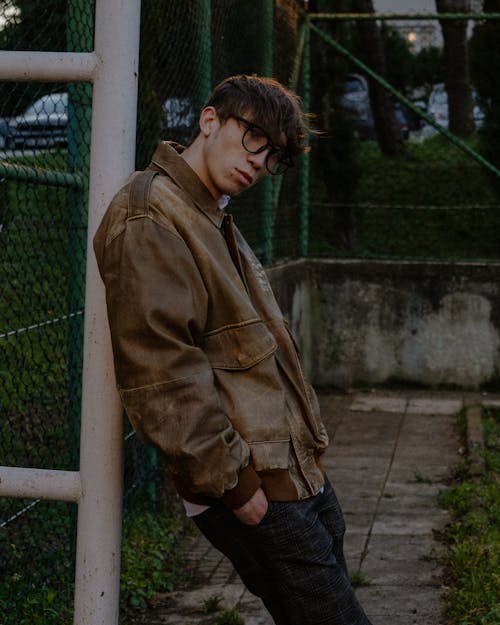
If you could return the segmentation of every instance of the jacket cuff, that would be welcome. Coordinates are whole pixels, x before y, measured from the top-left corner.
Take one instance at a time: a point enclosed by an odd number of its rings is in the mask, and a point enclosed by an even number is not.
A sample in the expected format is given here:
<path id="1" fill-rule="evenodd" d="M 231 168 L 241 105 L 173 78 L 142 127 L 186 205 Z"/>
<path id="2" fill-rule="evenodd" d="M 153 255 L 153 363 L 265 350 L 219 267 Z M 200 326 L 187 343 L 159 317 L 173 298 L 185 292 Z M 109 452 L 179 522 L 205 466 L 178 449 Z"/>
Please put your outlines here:
<path id="1" fill-rule="evenodd" d="M 248 465 L 240 471 L 237 485 L 233 488 L 225 492 L 221 499 L 223 503 L 231 509 L 236 509 L 244 505 L 253 495 L 261 485 L 261 479 L 255 471 L 250 465 Z"/>

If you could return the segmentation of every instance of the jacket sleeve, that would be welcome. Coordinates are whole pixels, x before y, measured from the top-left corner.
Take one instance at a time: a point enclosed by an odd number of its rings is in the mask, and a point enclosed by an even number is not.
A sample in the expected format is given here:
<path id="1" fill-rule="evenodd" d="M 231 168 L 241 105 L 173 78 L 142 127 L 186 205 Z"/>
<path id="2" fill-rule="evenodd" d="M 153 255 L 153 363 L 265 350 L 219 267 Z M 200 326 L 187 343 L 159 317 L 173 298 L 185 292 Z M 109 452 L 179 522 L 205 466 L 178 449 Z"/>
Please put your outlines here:
<path id="1" fill-rule="evenodd" d="M 209 308 L 209 302 L 202 278 L 192 255 L 185 243 L 177 234 L 147 216 L 126 220 L 123 231 L 111 238 L 98 232 L 94 244 L 101 274 L 104 281 L 118 387 L 124 407 L 133 426 L 142 440 L 157 447 L 165 456 L 170 469 L 194 493 L 222 499 L 231 508 L 238 508 L 251 497 L 260 484 L 260 479 L 249 463 L 249 448 L 223 412 L 214 382 L 212 369 L 202 348 L 205 324 Z"/>

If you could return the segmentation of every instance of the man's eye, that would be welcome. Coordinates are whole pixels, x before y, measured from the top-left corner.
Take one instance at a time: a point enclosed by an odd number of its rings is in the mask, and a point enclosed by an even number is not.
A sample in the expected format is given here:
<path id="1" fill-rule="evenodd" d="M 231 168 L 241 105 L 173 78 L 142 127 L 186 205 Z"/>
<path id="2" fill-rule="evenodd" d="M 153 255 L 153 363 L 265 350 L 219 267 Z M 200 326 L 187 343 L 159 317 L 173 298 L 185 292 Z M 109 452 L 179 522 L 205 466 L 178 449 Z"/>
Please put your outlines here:
<path id="1" fill-rule="evenodd" d="M 252 137 L 258 139 L 265 138 L 265 134 L 264 133 L 260 128 L 253 126 L 249 128 Z"/>

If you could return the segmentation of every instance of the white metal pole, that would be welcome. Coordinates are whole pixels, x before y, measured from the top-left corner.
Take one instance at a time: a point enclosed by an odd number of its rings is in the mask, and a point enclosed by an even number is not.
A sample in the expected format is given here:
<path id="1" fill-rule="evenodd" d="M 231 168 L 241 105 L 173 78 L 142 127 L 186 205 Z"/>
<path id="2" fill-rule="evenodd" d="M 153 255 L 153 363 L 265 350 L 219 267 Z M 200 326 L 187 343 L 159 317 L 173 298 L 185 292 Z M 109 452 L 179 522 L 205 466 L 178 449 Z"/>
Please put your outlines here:
<path id="1" fill-rule="evenodd" d="M 81 496 L 80 472 L 57 470 L 14 467 L 2 467 L 0 469 L 0 497 L 36 498 L 65 501 L 78 502 Z"/>
<path id="2" fill-rule="evenodd" d="M 51 52 L 31 51 L 2 51 L 0 55 L 0 79 L 27 81 L 39 80 L 44 81 L 90 81 L 95 71 L 97 59 L 94 53 Z"/>
<path id="3" fill-rule="evenodd" d="M 74 625 L 113 625 L 118 624 L 122 501 L 122 412 L 116 391 L 103 288 L 97 269 L 92 246 L 93 235 L 112 196 L 134 167 L 140 20 L 140 0 L 97 0 L 95 22 L 95 52 L 100 60 L 94 80 L 91 148 L 85 322 L 85 328 L 80 469 L 82 488 L 82 496 L 79 507 L 76 567 Z"/>

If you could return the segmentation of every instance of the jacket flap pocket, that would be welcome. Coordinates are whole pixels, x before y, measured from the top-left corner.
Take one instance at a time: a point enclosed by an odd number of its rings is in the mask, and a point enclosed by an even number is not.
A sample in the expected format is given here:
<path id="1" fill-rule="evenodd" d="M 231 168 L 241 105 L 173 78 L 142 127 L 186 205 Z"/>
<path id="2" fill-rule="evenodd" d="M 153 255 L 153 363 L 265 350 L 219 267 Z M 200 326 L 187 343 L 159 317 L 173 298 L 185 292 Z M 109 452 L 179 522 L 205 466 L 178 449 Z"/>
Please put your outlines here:
<path id="1" fill-rule="evenodd" d="M 276 351 L 277 347 L 276 341 L 263 322 L 259 320 L 233 326 L 229 326 L 210 334 L 206 335 L 205 351 L 213 368 L 242 370 L 250 368 Z"/>

